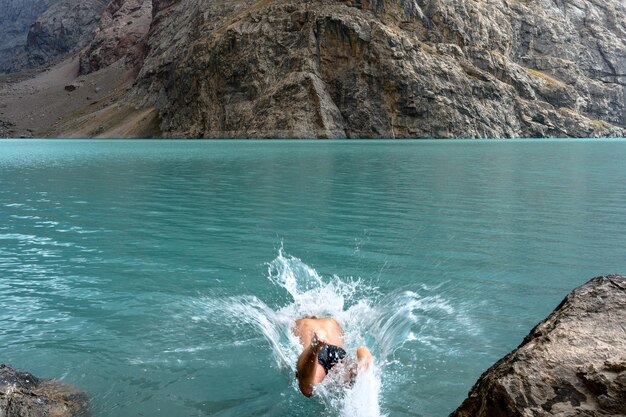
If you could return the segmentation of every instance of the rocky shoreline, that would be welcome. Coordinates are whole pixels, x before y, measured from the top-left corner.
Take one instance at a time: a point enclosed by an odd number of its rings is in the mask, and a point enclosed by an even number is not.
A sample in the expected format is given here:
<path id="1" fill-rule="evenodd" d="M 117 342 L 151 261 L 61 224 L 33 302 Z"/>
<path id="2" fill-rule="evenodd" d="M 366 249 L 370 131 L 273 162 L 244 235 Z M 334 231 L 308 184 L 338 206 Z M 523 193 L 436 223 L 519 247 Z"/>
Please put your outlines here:
<path id="1" fill-rule="evenodd" d="M 3 364 L 0 367 L 0 417 L 86 417 L 90 416 L 89 401 L 87 394 L 69 385 L 56 380 L 40 379 L 27 372 L 22 372 Z"/>
<path id="2" fill-rule="evenodd" d="M 549 317 L 535 327 L 517 348 L 488 369 L 478 380 L 469 393 L 468 398 L 449 417 L 484 417 L 571 416 L 588 417 L 611 416 L 626 416 L 626 276 L 610 275 L 595 278 L 572 291 L 560 304 Z"/>

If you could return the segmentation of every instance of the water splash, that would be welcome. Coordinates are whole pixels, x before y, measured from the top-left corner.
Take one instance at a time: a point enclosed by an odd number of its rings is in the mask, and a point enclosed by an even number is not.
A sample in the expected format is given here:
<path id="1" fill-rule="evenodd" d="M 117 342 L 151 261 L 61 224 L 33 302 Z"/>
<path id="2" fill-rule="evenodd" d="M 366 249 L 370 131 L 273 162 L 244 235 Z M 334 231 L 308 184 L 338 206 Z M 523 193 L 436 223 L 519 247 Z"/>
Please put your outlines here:
<path id="1" fill-rule="evenodd" d="M 379 290 L 360 279 L 320 276 L 317 271 L 296 257 L 286 254 L 281 247 L 276 258 L 268 264 L 267 278 L 279 290 L 288 294 L 284 305 L 271 307 L 255 296 L 249 295 L 221 298 L 205 298 L 199 301 L 205 314 L 193 318 L 200 321 L 207 317 L 218 317 L 221 323 L 231 326 L 248 326 L 267 340 L 278 368 L 292 381 L 293 389 L 298 390 L 294 374 L 297 359 L 303 348 L 298 338 L 291 332 L 294 321 L 304 316 L 334 317 L 344 329 L 344 345 L 349 357 L 354 358 L 358 346 L 367 345 L 375 357 L 375 364 L 366 371 L 359 373 L 353 385 L 346 385 L 340 376 L 342 372 L 331 372 L 324 381 L 315 388 L 316 398 L 325 404 L 327 416 L 358 417 L 379 417 L 384 416 L 380 406 L 385 380 L 389 378 L 397 380 L 397 376 L 390 375 L 394 367 L 396 351 L 408 343 L 420 343 L 430 349 L 446 349 L 446 341 L 437 328 L 441 320 L 461 322 L 464 316 L 458 312 L 440 294 L 421 296 L 420 291 L 429 295 L 434 289 L 423 286 L 416 290 L 400 290 L 384 295 Z"/>
<path id="2" fill-rule="evenodd" d="M 379 403 L 380 399 L 381 380 L 378 368 L 375 363 L 372 368 L 358 374 L 354 386 L 347 390 L 345 396 L 342 401 L 342 416 L 347 417 L 376 417 L 381 416 L 381 412 Z"/>

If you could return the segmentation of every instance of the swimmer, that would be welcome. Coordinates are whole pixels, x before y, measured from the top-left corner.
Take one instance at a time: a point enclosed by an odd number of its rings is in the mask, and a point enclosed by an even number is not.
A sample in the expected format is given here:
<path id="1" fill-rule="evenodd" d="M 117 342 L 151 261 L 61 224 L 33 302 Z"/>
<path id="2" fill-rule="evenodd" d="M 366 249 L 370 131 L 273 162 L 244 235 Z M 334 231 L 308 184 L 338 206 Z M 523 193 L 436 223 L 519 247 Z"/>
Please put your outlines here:
<path id="1" fill-rule="evenodd" d="M 307 317 L 295 321 L 294 334 L 299 337 L 304 349 L 298 359 L 296 376 L 298 380 L 300 390 L 304 396 L 310 397 L 313 393 L 314 386 L 320 383 L 333 368 L 346 357 L 346 352 L 343 348 L 343 331 L 338 322 L 331 318 Z M 373 357 L 367 347 L 361 345 L 357 350 L 357 371 L 368 369 L 373 361 Z M 351 373 L 348 377 L 354 377 Z"/>

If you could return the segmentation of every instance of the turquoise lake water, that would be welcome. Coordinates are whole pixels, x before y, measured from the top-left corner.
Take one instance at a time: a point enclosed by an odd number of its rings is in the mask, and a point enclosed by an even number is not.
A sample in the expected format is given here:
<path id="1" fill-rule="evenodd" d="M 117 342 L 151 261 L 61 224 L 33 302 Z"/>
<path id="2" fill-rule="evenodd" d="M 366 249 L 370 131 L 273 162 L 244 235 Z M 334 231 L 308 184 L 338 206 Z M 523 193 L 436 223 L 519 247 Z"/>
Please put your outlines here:
<path id="1" fill-rule="evenodd" d="M 509 351 L 575 287 L 600 274 L 626 273 L 626 141 L 432 141 L 402 142 L 52 141 L 0 141 L 0 361 L 45 377 L 58 377 L 89 392 L 95 417 L 160 416 L 446 416 L 459 405 L 480 373 Z M 289 335 L 289 322 L 303 314 L 334 315 L 345 327 L 348 352 L 365 342 L 377 358 L 376 367 L 345 392 L 330 383 L 320 388 L 320 395 L 310 400 L 297 393 L 292 362 L 300 349 Z"/>

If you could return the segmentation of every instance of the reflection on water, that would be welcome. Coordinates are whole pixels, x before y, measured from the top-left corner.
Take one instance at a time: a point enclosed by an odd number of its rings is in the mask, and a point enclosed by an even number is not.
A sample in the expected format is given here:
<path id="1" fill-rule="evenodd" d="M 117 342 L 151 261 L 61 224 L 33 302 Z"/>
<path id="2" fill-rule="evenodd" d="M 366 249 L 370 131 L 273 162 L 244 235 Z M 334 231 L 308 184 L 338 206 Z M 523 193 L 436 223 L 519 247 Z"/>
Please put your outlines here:
<path id="1" fill-rule="evenodd" d="M 624 271 L 623 249 L 626 245 L 626 144 L 612 141 L 530 142 L 251 142 L 13 141 L 0 144 L 0 359 L 43 376 L 59 377 L 91 392 L 94 416 L 173 416 L 332 415 L 445 416 L 460 402 L 481 372 L 520 342 L 530 328 L 549 313 L 569 290 L 596 275 Z M 377 367 L 349 389 L 336 389 L 331 380 L 321 387 L 317 401 L 304 398 L 296 389 L 293 366 L 301 348 L 288 329 L 293 320 L 303 314 L 334 315 L 344 327 L 349 352 L 366 343 L 377 357 Z"/>

